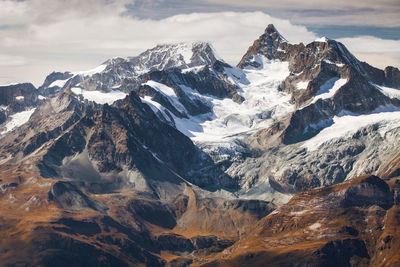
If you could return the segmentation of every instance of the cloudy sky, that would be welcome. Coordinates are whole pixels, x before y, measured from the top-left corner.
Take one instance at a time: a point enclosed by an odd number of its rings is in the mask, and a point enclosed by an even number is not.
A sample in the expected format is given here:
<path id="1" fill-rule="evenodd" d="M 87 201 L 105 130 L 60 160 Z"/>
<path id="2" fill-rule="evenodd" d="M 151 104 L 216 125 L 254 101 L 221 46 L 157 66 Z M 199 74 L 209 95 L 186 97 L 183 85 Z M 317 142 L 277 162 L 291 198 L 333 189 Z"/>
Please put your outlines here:
<path id="1" fill-rule="evenodd" d="M 31 82 L 38 86 L 42 83 L 46 75 L 53 71 L 76 71 L 90 69 L 115 56 L 133 56 L 160 43 L 207 41 L 213 44 L 220 56 L 230 63 L 235 65 L 251 44 L 263 31 L 268 24 L 273 23 L 285 38 L 294 43 L 301 42 L 308 43 L 323 35 L 341 41 L 360 59 L 380 68 L 390 65 L 400 67 L 400 0 L 272 0 L 239 1 L 235 0 L 40 0 L 0 0 L 0 84 L 19 82 Z"/>

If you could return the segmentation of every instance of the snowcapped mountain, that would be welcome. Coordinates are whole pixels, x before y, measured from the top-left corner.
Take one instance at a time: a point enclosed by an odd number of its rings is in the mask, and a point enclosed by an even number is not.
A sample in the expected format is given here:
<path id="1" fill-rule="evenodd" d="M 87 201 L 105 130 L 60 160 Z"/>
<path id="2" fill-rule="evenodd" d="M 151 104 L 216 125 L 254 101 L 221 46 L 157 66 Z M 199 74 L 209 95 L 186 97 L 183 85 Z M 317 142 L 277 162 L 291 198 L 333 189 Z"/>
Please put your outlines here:
<path id="1" fill-rule="evenodd" d="M 218 60 L 211 45 L 207 43 L 198 42 L 190 44 L 185 43 L 160 45 L 146 51 L 135 57 L 123 58 L 118 57 L 108 60 L 101 65 L 91 70 L 73 73 L 69 72 L 62 73 L 58 72 L 54 72 L 47 77 L 44 83 L 39 89 L 44 95 L 53 94 L 68 87 L 77 86 L 89 91 L 97 90 L 107 92 L 117 88 L 127 79 L 140 85 L 141 80 L 140 76 L 148 73 L 151 71 L 173 69 L 171 68 L 182 69 L 192 68 L 207 65 L 211 65 Z"/>
<path id="2" fill-rule="evenodd" d="M 159 45 L 135 57 L 110 59 L 92 70 L 79 72 L 52 72 L 38 89 L 29 84 L 0 87 L 0 179 L 1 187 L 0 204 L 14 211 L 4 219 L 5 230 L 0 230 L 5 253 L 0 251 L 0 263 L 17 264 L 12 246 L 22 247 L 23 242 L 10 243 L 6 237 L 11 233 L 30 233 L 20 261 L 25 263 L 35 255 L 33 264 L 44 265 L 60 257 L 67 260 L 60 265 L 95 265 L 102 258 L 106 265 L 127 266 L 141 264 L 151 266 L 201 264 L 244 264 L 242 257 L 250 257 L 255 265 L 270 257 L 263 254 L 273 243 L 285 247 L 290 240 L 293 251 L 307 246 L 307 236 L 279 242 L 279 233 L 307 233 L 328 229 L 330 234 L 321 231 L 321 243 L 285 259 L 308 259 L 303 255 L 313 255 L 309 262 L 323 263 L 326 255 L 335 260 L 342 258 L 347 265 L 355 254 L 359 262 L 375 262 L 381 256 L 375 256 L 378 238 L 369 233 L 370 227 L 341 225 L 344 230 L 332 228 L 331 224 L 302 217 L 306 212 L 316 217 L 338 217 L 341 223 L 349 223 L 355 207 L 367 218 L 374 220 L 396 213 L 397 205 L 398 150 L 400 138 L 400 71 L 392 66 L 381 70 L 359 61 L 343 44 L 324 37 L 308 44 L 291 44 L 271 24 L 250 47 L 236 67 L 223 61 L 209 43 Z M 400 224 L 396 220 L 377 223 L 377 234 L 383 234 L 383 227 Z M 334 254 L 332 246 L 348 249 L 348 254 Z M 380 206 L 379 213 L 367 213 L 376 205 Z M 381 176 L 385 181 L 373 176 L 355 178 L 364 174 Z M 266 245 L 258 247 L 261 238 L 267 238 Z M 353 241 L 336 241 L 350 235 Z M 318 203 L 305 211 L 306 203 Z M 93 259 L 82 257 L 88 253 L 95 255 Z M 25 224 L 12 224 L 16 220 L 22 220 Z M 243 248 L 252 243 L 249 253 Z M 291 224 L 290 220 L 298 220 L 301 224 Z M 328 213 L 332 206 L 338 213 Z M 367 196 L 372 200 L 361 205 Z M 352 234 L 365 231 L 361 237 Z M 76 253 L 77 246 L 83 253 Z"/>
<path id="3" fill-rule="evenodd" d="M 37 106 L 44 101 L 45 97 L 41 96 L 33 85 L 29 83 L 24 83 L 22 84 L 14 84 L 10 85 L 0 86 L 0 136 L 1 136 L 9 132 L 15 128 L 27 122 Z"/>

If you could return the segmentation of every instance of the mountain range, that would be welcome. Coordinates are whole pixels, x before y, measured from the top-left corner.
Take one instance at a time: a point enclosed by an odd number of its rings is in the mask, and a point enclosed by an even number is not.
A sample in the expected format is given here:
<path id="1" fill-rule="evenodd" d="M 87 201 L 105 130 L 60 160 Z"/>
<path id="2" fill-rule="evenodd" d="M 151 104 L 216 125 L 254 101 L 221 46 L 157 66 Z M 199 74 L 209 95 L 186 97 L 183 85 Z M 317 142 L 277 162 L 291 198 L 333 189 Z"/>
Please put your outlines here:
<path id="1" fill-rule="evenodd" d="M 218 56 L 212 45 L 204 42 L 159 45 L 134 57 L 110 59 L 90 71 L 50 73 L 38 89 L 29 83 L 0 86 L 0 262 L 2 266 L 398 266 L 400 262 L 400 170 L 400 70 L 392 66 L 381 70 L 359 60 L 341 43 L 324 37 L 308 44 L 292 44 L 283 37 L 272 24 L 249 48 L 237 66 L 231 66 Z"/>

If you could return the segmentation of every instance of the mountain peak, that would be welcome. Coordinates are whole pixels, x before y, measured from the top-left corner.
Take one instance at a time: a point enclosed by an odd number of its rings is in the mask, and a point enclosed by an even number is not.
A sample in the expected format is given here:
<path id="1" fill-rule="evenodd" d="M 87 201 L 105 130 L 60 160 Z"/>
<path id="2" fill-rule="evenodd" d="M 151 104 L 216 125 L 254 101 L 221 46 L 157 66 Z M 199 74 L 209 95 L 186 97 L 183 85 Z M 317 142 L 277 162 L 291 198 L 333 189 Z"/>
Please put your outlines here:
<path id="1" fill-rule="evenodd" d="M 279 32 L 273 24 L 269 24 L 265 30 L 264 34 L 265 34 L 269 36 L 271 36 L 272 39 L 280 39 L 287 42 L 287 41 Z"/>
<path id="2" fill-rule="evenodd" d="M 128 59 L 132 63 L 136 63 L 143 66 L 143 69 L 150 69 L 155 68 L 158 70 L 164 70 L 170 68 L 178 68 L 182 69 L 204 65 L 213 65 L 219 58 L 210 44 L 206 42 L 196 42 L 188 43 L 182 42 L 184 43 L 165 44 L 161 44 L 140 54 L 141 55 Z"/>
<path id="3" fill-rule="evenodd" d="M 266 33 L 277 32 L 277 31 L 274 25 L 273 24 L 269 24 L 266 29 L 265 31 Z"/>
<path id="4" fill-rule="evenodd" d="M 273 24 L 269 24 L 262 35 L 255 41 L 252 46 L 250 46 L 248 50 L 239 63 L 238 67 L 242 68 L 248 65 L 252 65 L 253 67 L 257 67 L 252 60 L 253 56 L 259 54 L 264 56 L 269 59 L 277 59 L 277 52 L 279 52 L 279 46 L 283 43 L 289 43 L 277 30 Z"/>

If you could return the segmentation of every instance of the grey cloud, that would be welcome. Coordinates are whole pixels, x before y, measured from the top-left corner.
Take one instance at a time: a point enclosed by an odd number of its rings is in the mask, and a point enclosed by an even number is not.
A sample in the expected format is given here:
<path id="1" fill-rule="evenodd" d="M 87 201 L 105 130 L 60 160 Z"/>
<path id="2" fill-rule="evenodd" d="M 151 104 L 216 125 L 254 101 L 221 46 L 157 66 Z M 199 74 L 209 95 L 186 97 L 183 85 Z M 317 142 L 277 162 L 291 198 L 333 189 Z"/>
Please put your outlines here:
<path id="1" fill-rule="evenodd" d="M 249 9 L 245 9 L 238 7 L 215 3 L 209 3 L 201 1 L 187 0 L 135 0 L 135 1 L 127 5 L 127 10 L 126 14 L 136 17 L 140 18 L 161 19 L 180 14 L 187 14 L 197 12 L 211 12 L 234 11 L 255 11 L 255 8 Z"/>
<path id="2" fill-rule="evenodd" d="M 291 22 L 298 24 L 309 25 L 357 25 L 384 26 L 391 27 L 400 26 L 400 1 L 396 0 L 357 0 L 353 1 L 343 0 L 338 0 L 334 1 L 328 0 L 305 0 L 301 1 L 295 0 L 258 0 L 248 1 L 226 0 L 204 0 L 200 1 L 188 0 L 136 0 L 135 2 L 128 5 L 128 14 L 141 18 L 150 18 L 161 19 L 177 14 L 197 12 L 212 12 L 227 11 L 244 12 L 261 11 L 282 18 L 290 18 Z M 364 19 L 368 16 L 368 20 Z"/>
<path id="3" fill-rule="evenodd" d="M 365 8 L 337 9 L 322 9 L 318 8 L 312 9 L 299 9 L 287 8 L 289 9 L 284 9 L 288 12 L 295 13 L 299 13 L 305 16 L 336 16 L 349 15 L 353 15 L 362 14 L 368 12 L 379 12 L 379 10 L 371 8 Z"/>
<path id="4" fill-rule="evenodd" d="M 400 5 L 398 0 L 354 0 L 350 1 L 346 0 L 304 0 L 300 1 L 296 0 L 282 0 L 278 1 L 274 0 L 255 0 L 243 2 L 234 0 L 202 0 L 205 2 L 212 4 L 221 4 L 237 6 L 246 7 L 252 6 L 253 7 L 289 8 L 295 7 L 301 9 L 315 8 L 320 9 L 333 9 L 340 8 L 344 9 L 349 8 L 358 8 L 362 7 L 371 8 L 399 7 Z"/>
<path id="5" fill-rule="evenodd" d="M 367 35 L 372 35 L 379 38 L 386 39 L 396 40 L 400 40 L 400 27 L 385 27 L 363 26 L 351 26 L 331 25 L 315 26 L 313 25 L 306 27 L 311 31 L 316 33 L 322 36 L 326 36 L 332 39 L 360 36 Z"/>

